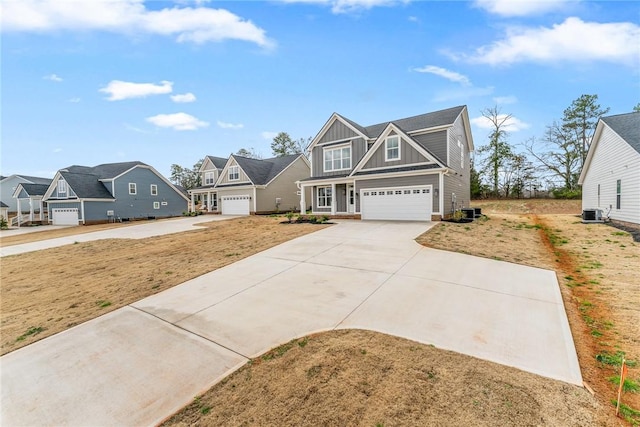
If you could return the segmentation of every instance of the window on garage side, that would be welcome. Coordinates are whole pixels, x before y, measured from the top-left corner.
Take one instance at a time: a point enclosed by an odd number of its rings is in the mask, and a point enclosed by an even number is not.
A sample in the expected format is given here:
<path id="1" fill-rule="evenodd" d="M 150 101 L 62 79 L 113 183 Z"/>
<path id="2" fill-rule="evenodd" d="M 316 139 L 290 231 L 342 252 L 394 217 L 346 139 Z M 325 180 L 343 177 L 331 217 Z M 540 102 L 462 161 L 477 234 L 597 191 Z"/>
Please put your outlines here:
<path id="1" fill-rule="evenodd" d="M 320 187 L 318 188 L 317 199 L 317 203 L 318 207 L 331 207 L 332 201 L 332 191 L 331 187 Z"/>
<path id="2" fill-rule="evenodd" d="M 616 189 L 616 209 L 621 209 L 621 180 L 619 179 L 617 180 Z"/>
<path id="3" fill-rule="evenodd" d="M 325 149 L 324 152 L 324 172 L 332 171 L 347 170 L 351 169 L 351 146 L 344 146 L 339 148 Z"/>
<path id="4" fill-rule="evenodd" d="M 153 196 L 157 196 L 158 194 L 158 189 L 156 184 L 151 184 L 150 187 L 150 194 Z"/>
<path id="5" fill-rule="evenodd" d="M 136 183 L 129 183 L 129 193 L 130 195 L 134 195 L 137 194 L 137 187 Z"/>
<path id="6" fill-rule="evenodd" d="M 153 208 L 156 209 L 160 209 L 160 202 L 153 202 Z"/>
<path id="7" fill-rule="evenodd" d="M 235 165 L 237 166 L 230 166 L 228 172 L 228 177 L 229 181 L 239 180 L 239 166 Z"/>
<path id="8" fill-rule="evenodd" d="M 394 161 L 400 159 L 400 138 L 396 135 L 394 136 L 390 136 L 386 138 L 385 143 L 385 161 Z"/>

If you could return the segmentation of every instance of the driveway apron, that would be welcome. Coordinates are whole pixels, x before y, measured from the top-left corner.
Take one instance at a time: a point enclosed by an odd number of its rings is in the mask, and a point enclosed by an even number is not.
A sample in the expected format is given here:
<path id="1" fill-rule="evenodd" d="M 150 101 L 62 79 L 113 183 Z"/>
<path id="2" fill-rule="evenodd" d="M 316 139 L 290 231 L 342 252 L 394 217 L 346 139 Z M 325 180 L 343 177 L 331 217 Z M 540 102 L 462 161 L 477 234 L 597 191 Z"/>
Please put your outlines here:
<path id="1" fill-rule="evenodd" d="M 253 357 L 287 341 L 315 332 L 335 329 L 360 328 L 396 335 L 574 384 L 583 383 L 555 272 L 426 248 L 412 240 L 434 224 L 411 222 L 339 221 L 337 225 L 285 243 L 18 350 L 0 358 L 2 392 L 1 425 L 29 425 L 46 423 L 62 425 L 151 425 L 159 422 Z"/>

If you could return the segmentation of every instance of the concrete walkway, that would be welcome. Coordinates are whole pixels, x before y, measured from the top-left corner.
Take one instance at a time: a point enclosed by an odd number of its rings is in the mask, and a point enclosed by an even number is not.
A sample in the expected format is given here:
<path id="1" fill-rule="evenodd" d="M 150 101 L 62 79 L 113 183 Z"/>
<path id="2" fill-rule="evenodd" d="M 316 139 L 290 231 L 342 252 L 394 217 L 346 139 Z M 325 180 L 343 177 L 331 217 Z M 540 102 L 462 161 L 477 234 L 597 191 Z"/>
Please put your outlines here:
<path id="1" fill-rule="evenodd" d="M 208 215 L 210 216 L 185 217 L 165 219 L 138 224 L 118 227 L 99 231 L 56 238 L 4 247 L 0 247 L 0 257 L 12 255 L 57 247 L 72 244 L 76 242 L 84 242 L 98 240 L 118 238 L 140 239 L 162 235 L 197 230 L 200 223 L 225 220 L 235 218 L 237 216 Z M 41 227 L 28 227 L 31 229 L 50 229 L 55 226 L 43 226 Z M 7 237 L 11 234 L 6 234 Z"/>
<path id="2" fill-rule="evenodd" d="M 344 221 L 337 225 L 278 246 L 1 357 L 2 425 L 151 425 L 159 422 L 253 357 L 291 339 L 319 331 L 347 328 L 361 328 L 397 335 L 571 383 L 583 383 L 555 272 L 424 248 L 412 240 L 427 229 L 429 224 L 352 221 Z"/>

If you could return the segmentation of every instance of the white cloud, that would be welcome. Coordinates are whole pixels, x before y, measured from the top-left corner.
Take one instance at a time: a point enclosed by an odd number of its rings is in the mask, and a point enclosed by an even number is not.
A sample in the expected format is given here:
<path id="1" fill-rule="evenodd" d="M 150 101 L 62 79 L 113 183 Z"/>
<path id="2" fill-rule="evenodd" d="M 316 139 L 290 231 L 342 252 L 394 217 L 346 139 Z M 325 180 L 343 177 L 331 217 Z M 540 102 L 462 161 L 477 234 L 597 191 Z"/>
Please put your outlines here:
<path id="1" fill-rule="evenodd" d="M 415 16 L 409 16 L 408 19 L 408 21 L 413 22 L 420 22 L 419 18 Z"/>
<path id="2" fill-rule="evenodd" d="M 191 115 L 181 112 L 180 113 L 168 114 L 161 114 L 146 118 L 147 121 L 159 127 L 171 128 L 175 130 L 194 130 L 209 126 L 209 122 L 202 121 Z"/>
<path id="3" fill-rule="evenodd" d="M 494 97 L 493 99 L 496 104 L 513 104 L 518 102 L 517 97 L 513 96 L 504 96 L 500 97 Z"/>
<path id="4" fill-rule="evenodd" d="M 44 76 L 43 79 L 52 81 L 57 82 L 62 82 L 63 80 L 62 78 L 55 74 L 49 74 L 51 75 Z"/>
<path id="5" fill-rule="evenodd" d="M 528 128 L 531 126 L 527 123 L 523 122 L 519 119 L 513 116 L 507 119 L 503 125 L 503 130 L 510 132 L 517 132 Z M 473 124 L 482 129 L 488 130 L 493 128 L 494 126 L 491 120 L 484 116 L 480 116 L 470 120 L 472 124 Z M 508 116 L 505 114 L 501 114 L 497 116 L 498 121 L 504 120 Z"/>
<path id="6" fill-rule="evenodd" d="M 131 125 L 128 123 L 123 123 L 125 129 L 138 133 L 149 134 L 152 133 L 148 131 Z"/>
<path id="7" fill-rule="evenodd" d="M 577 0 L 537 0 L 533 1 L 527 0 L 475 0 L 475 6 L 485 10 L 490 13 L 502 16 L 524 16 L 541 14 L 565 8 L 568 3 L 577 3 Z"/>
<path id="8" fill-rule="evenodd" d="M 470 86 L 471 83 L 468 77 L 456 72 L 448 70 L 444 68 L 431 65 L 420 68 L 415 68 L 414 71 L 422 73 L 428 73 L 433 74 L 439 76 L 456 83 L 459 83 L 466 86 Z"/>
<path id="9" fill-rule="evenodd" d="M 266 36 L 265 30 L 246 20 L 224 9 L 216 9 L 205 7 L 175 7 L 156 10 L 147 10 L 143 0 L 101 0 L 79 1 L 41 0 L 2 1 L 0 17 L 0 26 L 5 31 L 27 31 L 44 32 L 62 30 L 96 30 L 127 34 L 140 32 L 175 37 L 178 42 L 192 42 L 198 44 L 209 42 L 217 42 L 229 39 L 241 40 L 255 43 L 262 47 L 269 48 L 276 44 Z"/>
<path id="10" fill-rule="evenodd" d="M 196 101 L 196 98 L 194 94 L 189 92 L 190 93 L 171 95 L 170 97 L 173 102 L 178 103 L 190 103 Z"/>
<path id="11" fill-rule="evenodd" d="M 278 134 L 278 132 L 264 131 L 261 134 L 262 137 L 267 140 L 273 140 Z"/>
<path id="12" fill-rule="evenodd" d="M 223 129 L 231 129 L 236 130 L 241 129 L 245 126 L 242 124 L 235 124 L 224 122 L 218 120 L 217 123 L 218 126 Z"/>
<path id="13" fill-rule="evenodd" d="M 110 101 L 114 101 L 135 98 L 141 98 L 153 95 L 164 94 L 171 93 L 173 83 L 169 81 L 162 81 L 160 85 L 158 85 L 151 83 L 136 83 L 117 80 L 112 80 L 106 87 L 99 89 L 99 91 L 110 95 L 107 99 Z"/>
<path id="14" fill-rule="evenodd" d="M 437 102 L 448 102 L 456 100 L 465 100 L 474 97 L 482 97 L 490 95 L 494 92 L 494 87 L 490 86 L 486 87 L 474 87 L 470 86 L 470 87 L 451 89 L 440 91 L 435 94 L 433 100 Z"/>
<path id="15" fill-rule="evenodd" d="M 288 3 L 299 3 L 310 4 L 329 5 L 331 6 L 331 10 L 334 14 L 338 14 L 358 12 L 362 10 L 368 10 L 375 7 L 386 6 L 394 6 L 398 4 L 406 4 L 410 2 L 410 0 L 281 0 L 281 2 Z"/>
<path id="16" fill-rule="evenodd" d="M 512 27 L 507 30 L 506 37 L 491 44 L 478 48 L 472 55 L 450 55 L 456 59 L 463 59 L 473 63 L 477 63 L 493 65 L 507 65 L 519 62 L 530 61 L 543 63 L 604 61 L 629 65 L 637 65 L 637 48 L 640 37 L 640 26 L 629 22 L 625 23 L 607 23 L 585 22 L 575 16 L 566 19 L 563 23 L 554 25 L 550 28 L 544 27 L 532 28 Z"/>
<path id="17" fill-rule="evenodd" d="M 82 100 L 78 97 L 73 97 L 75 98 L 70 98 L 68 101 L 68 102 L 73 103 L 78 103 Z"/>
<path id="18" fill-rule="evenodd" d="M 58 153 L 63 151 L 62 148 L 55 148 L 53 151 L 53 153 Z"/>

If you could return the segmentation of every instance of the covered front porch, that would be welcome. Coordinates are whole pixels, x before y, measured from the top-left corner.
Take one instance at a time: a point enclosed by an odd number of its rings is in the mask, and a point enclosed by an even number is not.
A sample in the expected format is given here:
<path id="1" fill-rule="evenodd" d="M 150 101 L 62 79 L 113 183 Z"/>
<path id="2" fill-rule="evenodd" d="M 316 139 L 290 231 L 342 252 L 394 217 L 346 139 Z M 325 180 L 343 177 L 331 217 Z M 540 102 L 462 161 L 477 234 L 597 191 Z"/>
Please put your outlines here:
<path id="1" fill-rule="evenodd" d="M 300 199 L 301 212 L 306 212 L 310 209 L 312 214 L 338 216 L 342 215 L 349 216 L 358 214 L 358 195 L 355 190 L 355 184 L 353 180 L 344 178 L 340 180 L 329 180 L 325 179 L 321 181 L 315 180 L 311 181 L 300 181 L 300 187 L 301 201 Z M 308 189 L 312 189 L 310 193 L 312 200 L 306 200 L 305 195 Z"/>
<path id="2" fill-rule="evenodd" d="M 217 191 L 212 187 L 201 187 L 188 190 L 190 197 L 190 202 L 189 211 L 194 212 L 197 210 L 204 211 L 208 213 L 214 213 L 218 212 L 218 196 Z"/>

